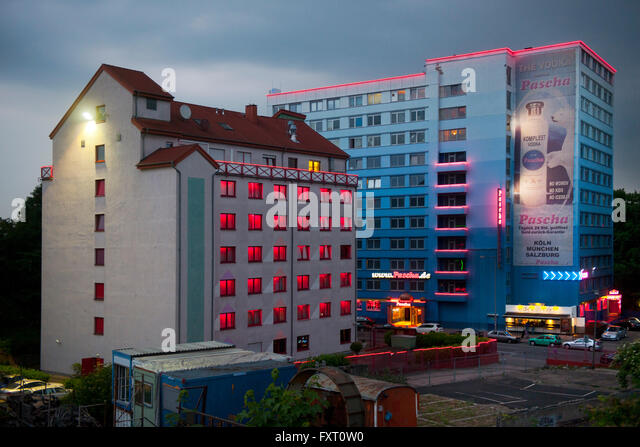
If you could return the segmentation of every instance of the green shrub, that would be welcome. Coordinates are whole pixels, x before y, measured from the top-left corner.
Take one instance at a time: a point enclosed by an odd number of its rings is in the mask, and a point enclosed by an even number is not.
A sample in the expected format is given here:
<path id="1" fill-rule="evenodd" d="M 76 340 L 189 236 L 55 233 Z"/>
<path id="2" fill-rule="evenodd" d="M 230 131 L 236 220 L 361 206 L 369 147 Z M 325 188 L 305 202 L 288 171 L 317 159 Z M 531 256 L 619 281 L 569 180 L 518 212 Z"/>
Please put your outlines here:
<path id="1" fill-rule="evenodd" d="M 391 346 L 391 336 L 394 335 L 394 331 L 392 330 L 388 330 L 384 335 L 384 342 L 389 346 Z"/>
<path id="2" fill-rule="evenodd" d="M 450 346 L 461 346 L 465 338 L 459 334 L 449 334 L 442 332 L 432 332 L 424 334 L 418 334 L 416 338 L 416 348 L 422 348 L 443 347 Z"/>
<path id="3" fill-rule="evenodd" d="M 342 353 L 337 353 L 333 354 L 323 354 L 312 358 L 308 361 L 300 365 L 299 369 L 311 368 L 315 368 L 323 366 L 332 366 L 336 367 L 349 365 L 349 361 L 346 359 L 346 355 Z"/>
<path id="4" fill-rule="evenodd" d="M 50 374 L 38 370 L 27 368 L 21 368 L 17 366 L 7 365 L 0 365 L 0 375 L 8 375 L 19 374 L 26 378 L 30 379 L 39 380 L 47 382 L 50 380 Z"/>
<path id="5" fill-rule="evenodd" d="M 355 341 L 350 345 L 350 349 L 356 354 L 357 354 L 362 350 L 363 346 L 361 342 L 357 341 Z"/>

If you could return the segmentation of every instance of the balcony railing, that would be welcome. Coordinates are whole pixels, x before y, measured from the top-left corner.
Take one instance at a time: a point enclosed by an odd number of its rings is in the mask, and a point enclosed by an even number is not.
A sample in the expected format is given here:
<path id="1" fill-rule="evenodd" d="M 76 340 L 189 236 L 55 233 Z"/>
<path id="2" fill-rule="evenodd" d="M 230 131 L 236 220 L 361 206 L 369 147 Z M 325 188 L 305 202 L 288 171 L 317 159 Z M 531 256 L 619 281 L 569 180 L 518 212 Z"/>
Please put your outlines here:
<path id="1" fill-rule="evenodd" d="M 356 187 L 358 180 L 358 176 L 353 174 L 319 171 L 312 171 L 294 168 L 275 166 L 215 160 L 220 166 L 217 173 L 224 175 L 242 176 L 273 179 L 295 181 L 300 182 L 334 184 Z"/>

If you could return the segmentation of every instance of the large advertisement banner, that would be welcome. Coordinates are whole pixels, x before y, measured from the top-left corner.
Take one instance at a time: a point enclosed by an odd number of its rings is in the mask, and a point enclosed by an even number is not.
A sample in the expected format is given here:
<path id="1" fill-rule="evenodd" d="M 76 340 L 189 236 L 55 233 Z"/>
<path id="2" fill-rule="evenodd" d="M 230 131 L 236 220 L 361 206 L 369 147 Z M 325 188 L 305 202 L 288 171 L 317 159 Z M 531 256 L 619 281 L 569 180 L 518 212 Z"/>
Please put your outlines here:
<path id="1" fill-rule="evenodd" d="M 519 56 L 516 61 L 516 121 L 515 144 L 514 201 L 514 264 L 524 266 L 573 266 L 573 211 L 575 107 L 576 83 L 575 49 L 548 53 Z"/>

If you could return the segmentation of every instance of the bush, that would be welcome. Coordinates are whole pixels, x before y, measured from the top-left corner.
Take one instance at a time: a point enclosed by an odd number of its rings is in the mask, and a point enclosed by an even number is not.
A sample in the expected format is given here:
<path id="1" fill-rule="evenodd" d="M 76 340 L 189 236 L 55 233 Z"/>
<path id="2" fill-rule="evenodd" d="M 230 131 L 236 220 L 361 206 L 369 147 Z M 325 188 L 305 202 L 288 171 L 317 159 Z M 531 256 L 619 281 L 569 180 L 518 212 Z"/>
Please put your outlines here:
<path id="1" fill-rule="evenodd" d="M 384 335 L 384 342 L 389 346 L 391 346 L 391 336 L 394 335 L 394 331 L 392 330 L 388 330 Z"/>
<path id="2" fill-rule="evenodd" d="M 332 366 L 336 367 L 349 365 L 349 361 L 346 359 L 346 355 L 342 353 L 338 353 L 334 354 L 323 354 L 312 358 L 308 361 L 300 365 L 299 369 L 312 368 L 316 368 L 324 366 Z"/>
<path id="3" fill-rule="evenodd" d="M 19 374 L 26 378 L 30 379 L 39 380 L 47 382 L 50 380 L 50 374 L 38 370 L 26 368 L 21 368 L 17 366 L 5 365 L 0 365 L 0 375 L 8 375 Z"/>
<path id="4" fill-rule="evenodd" d="M 350 349 L 356 354 L 357 354 L 362 350 L 363 346 L 361 342 L 357 341 L 355 341 L 350 345 Z"/>
<path id="5" fill-rule="evenodd" d="M 449 334 L 442 332 L 432 332 L 424 334 L 417 334 L 416 339 L 416 348 L 422 348 L 443 347 L 450 346 L 461 346 L 464 339 L 466 338 L 459 334 Z"/>

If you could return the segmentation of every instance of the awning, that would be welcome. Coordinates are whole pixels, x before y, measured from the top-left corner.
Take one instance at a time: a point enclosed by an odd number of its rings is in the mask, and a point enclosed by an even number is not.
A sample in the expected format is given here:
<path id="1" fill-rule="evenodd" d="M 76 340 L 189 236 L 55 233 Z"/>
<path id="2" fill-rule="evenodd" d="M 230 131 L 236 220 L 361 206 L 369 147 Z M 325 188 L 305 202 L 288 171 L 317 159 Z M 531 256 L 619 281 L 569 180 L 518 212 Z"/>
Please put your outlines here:
<path id="1" fill-rule="evenodd" d="M 510 317 L 511 318 L 517 318 L 540 319 L 549 319 L 553 320 L 568 319 L 572 319 L 571 315 L 567 314 L 542 314 L 520 313 L 508 312 L 503 315 L 506 318 Z"/>

